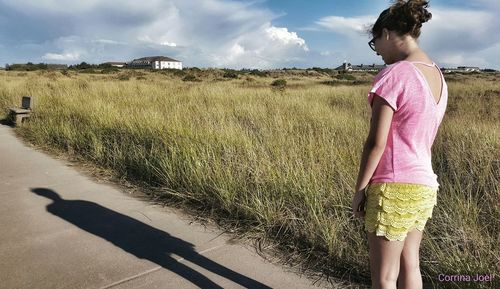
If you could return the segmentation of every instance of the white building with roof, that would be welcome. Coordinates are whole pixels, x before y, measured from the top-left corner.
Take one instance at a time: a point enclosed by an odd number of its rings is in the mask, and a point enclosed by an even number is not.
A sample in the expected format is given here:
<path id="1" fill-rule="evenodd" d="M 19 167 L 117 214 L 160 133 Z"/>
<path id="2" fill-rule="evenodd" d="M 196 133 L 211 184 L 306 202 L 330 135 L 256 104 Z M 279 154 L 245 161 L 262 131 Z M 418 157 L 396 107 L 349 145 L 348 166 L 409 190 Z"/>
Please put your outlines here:
<path id="1" fill-rule="evenodd" d="M 445 73 L 462 72 L 466 73 L 471 72 L 479 72 L 482 70 L 478 67 L 460 66 L 456 67 L 458 68 L 442 68 L 441 70 Z"/>
<path id="2" fill-rule="evenodd" d="M 128 64 L 128 67 L 135 68 L 141 68 L 162 69 L 177 69 L 182 70 L 182 62 L 168 57 L 162 56 L 153 56 L 151 57 L 146 57 L 135 59 Z"/>
<path id="3" fill-rule="evenodd" d="M 384 64 L 385 65 L 368 64 L 353 65 L 344 61 L 345 62 L 341 65 L 335 68 L 334 70 L 341 71 L 372 71 L 376 72 L 381 70 L 385 68 L 387 66 Z"/>

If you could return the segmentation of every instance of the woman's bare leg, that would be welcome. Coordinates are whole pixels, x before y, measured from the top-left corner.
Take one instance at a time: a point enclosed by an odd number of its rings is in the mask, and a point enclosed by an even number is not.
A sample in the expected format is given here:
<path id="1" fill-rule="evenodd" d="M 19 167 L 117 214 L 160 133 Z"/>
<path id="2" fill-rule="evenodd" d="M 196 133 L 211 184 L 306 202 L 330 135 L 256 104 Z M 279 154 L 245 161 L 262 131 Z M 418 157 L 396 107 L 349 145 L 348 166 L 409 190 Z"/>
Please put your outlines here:
<path id="1" fill-rule="evenodd" d="M 411 230 L 406 237 L 401 257 L 400 264 L 401 264 L 399 277 L 398 282 L 398 289 L 422 289 L 422 278 L 419 265 L 419 253 L 420 243 L 422 238 L 423 232 L 416 229 Z"/>
<path id="2" fill-rule="evenodd" d="M 400 268 L 400 263 L 401 255 L 404 245 L 404 241 L 389 241 L 383 236 L 377 236 L 373 233 L 367 232 L 368 237 L 369 249 L 370 267 L 372 283 L 372 289 L 396 289 L 396 281 L 397 281 Z"/>

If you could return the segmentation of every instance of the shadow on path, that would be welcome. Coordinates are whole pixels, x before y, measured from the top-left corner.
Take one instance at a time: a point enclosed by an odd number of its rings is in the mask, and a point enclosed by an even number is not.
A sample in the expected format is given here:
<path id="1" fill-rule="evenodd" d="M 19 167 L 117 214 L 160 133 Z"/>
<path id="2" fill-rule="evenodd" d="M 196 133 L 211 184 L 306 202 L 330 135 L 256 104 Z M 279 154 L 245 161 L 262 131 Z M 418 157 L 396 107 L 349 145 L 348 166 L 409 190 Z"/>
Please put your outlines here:
<path id="1" fill-rule="evenodd" d="M 9 118 L 2 118 L 4 119 L 0 119 L 0 124 L 6 126 L 10 126 L 8 127 L 14 128 L 15 126 Z"/>
<path id="2" fill-rule="evenodd" d="M 271 288 L 259 282 L 225 267 L 197 253 L 194 249 L 194 245 L 181 239 L 174 237 L 167 233 L 143 223 L 137 220 L 104 207 L 92 202 L 80 200 L 64 200 L 55 191 L 45 188 L 35 188 L 30 190 L 36 194 L 52 200 L 51 204 L 47 205 L 47 211 L 61 218 L 90 233 L 100 237 L 112 243 L 123 250 L 140 258 L 149 260 L 177 274 L 201 288 L 223 288 L 199 272 L 175 260 L 171 255 L 173 253 L 193 263 L 230 280 L 246 288 Z"/>

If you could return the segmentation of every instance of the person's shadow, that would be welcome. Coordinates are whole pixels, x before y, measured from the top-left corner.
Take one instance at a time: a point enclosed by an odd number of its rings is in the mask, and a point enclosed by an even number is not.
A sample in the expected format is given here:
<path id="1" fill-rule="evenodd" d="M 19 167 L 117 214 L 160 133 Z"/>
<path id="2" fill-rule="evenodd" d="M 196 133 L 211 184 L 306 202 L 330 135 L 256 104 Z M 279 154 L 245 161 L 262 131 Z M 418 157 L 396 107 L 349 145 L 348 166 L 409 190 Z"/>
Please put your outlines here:
<path id="1" fill-rule="evenodd" d="M 194 245 L 181 239 L 174 237 L 163 231 L 150 226 L 132 218 L 101 206 L 92 202 L 80 200 L 64 200 L 55 191 L 45 188 L 35 188 L 30 190 L 38 195 L 53 200 L 51 204 L 47 205 L 47 211 L 88 232 L 107 240 L 123 250 L 140 258 L 149 260 L 177 274 L 201 288 L 222 288 L 204 275 L 174 259 L 171 254 L 175 254 L 191 262 L 247 288 L 271 288 L 257 281 L 238 273 L 219 264 L 197 253 L 194 249 Z"/>

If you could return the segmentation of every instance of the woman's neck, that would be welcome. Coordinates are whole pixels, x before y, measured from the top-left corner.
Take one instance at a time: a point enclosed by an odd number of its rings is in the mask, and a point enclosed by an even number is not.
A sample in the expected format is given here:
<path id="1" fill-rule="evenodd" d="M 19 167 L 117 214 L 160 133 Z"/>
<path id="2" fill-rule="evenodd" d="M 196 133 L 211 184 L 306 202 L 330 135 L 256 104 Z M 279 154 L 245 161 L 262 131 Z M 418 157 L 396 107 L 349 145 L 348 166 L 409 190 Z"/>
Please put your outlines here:
<path id="1" fill-rule="evenodd" d="M 429 59 L 424 51 L 420 49 L 416 41 L 412 38 L 410 39 L 406 39 L 402 41 L 398 48 L 399 52 L 397 55 L 397 57 L 396 61 L 405 60 L 411 61 L 413 60 L 417 60 L 424 61 L 429 60 Z"/>

